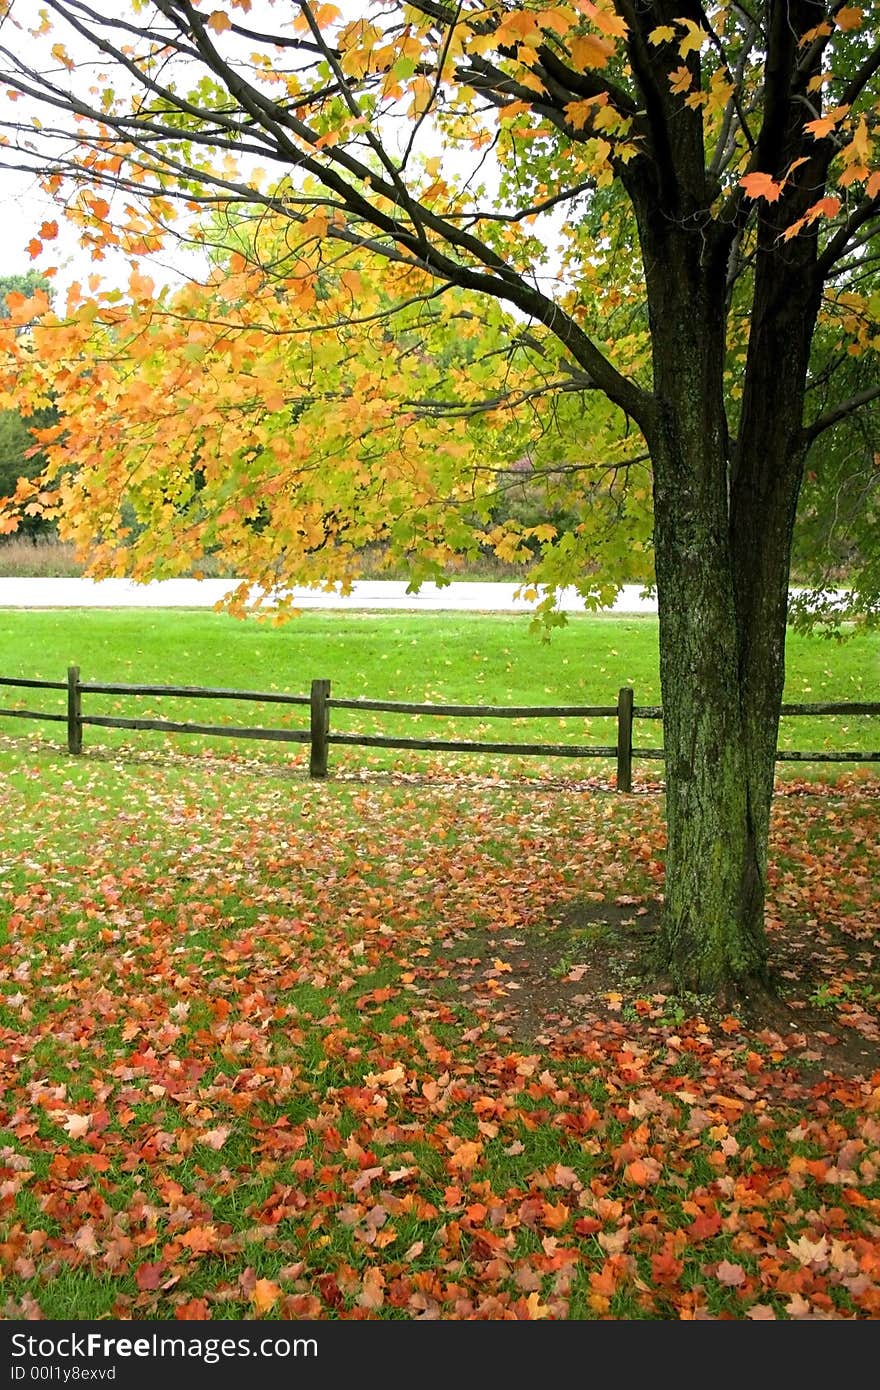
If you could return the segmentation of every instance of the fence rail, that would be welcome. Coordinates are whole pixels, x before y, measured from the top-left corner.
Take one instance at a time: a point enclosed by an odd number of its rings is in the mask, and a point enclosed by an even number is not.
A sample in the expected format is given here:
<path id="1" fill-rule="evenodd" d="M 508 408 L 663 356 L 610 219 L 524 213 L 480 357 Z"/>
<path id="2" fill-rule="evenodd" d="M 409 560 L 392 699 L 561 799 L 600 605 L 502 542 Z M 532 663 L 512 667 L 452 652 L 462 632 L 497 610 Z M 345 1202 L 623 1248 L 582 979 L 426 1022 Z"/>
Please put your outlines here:
<path id="1" fill-rule="evenodd" d="M 137 685 L 81 681 L 78 666 L 69 666 L 66 682 L 0 676 L 0 686 L 67 691 L 66 714 L 15 708 L 0 708 L 0 716 L 66 724 L 68 752 L 76 756 L 82 752 L 84 726 L 129 729 L 309 744 L 311 778 L 327 777 L 331 745 L 552 757 L 616 759 L 618 791 L 631 792 L 633 759 L 664 760 L 663 748 L 632 746 L 635 720 L 663 720 L 662 706 L 635 704 L 633 688 L 622 687 L 613 706 L 508 706 L 414 703 L 372 699 L 332 698 L 330 680 L 312 680 L 309 695 L 186 686 Z M 533 744 L 459 739 L 433 739 L 330 731 L 331 709 L 391 712 L 399 714 L 471 718 L 615 718 L 616 738 L 614 745 Z M 262 726 L 216 725 L 166 719 L 83 714 L 83 696 L 95 694 L 249 701 L 309 708 L 309 729 L 293 730 Z M 782 716 L 851 715 L 880 715 L 880 703 L 827 702 L 782 704 Z M 776 761 L 844 762 L 880 762 L 880 751 L 780 751 L 776 755 Z"/>

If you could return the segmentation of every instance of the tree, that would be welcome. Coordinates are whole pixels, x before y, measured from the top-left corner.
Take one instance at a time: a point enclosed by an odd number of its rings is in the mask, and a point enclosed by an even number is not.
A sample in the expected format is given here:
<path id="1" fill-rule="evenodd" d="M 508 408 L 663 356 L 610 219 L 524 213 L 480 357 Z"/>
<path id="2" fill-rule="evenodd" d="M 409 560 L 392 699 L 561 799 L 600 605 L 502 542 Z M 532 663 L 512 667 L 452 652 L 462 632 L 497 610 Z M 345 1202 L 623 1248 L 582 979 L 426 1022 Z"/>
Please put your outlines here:
<path id="1" fill-rule="evenodd" d="M 47 464 L 46 457 L 37 449 L 33 430 L 46 428 L 57 421 L 57 413 L 52 406 L 31 413 L 16 407 L 0 411 L 0 496 L 14 493 L 20 477 L 31 480 L 42 474 Z M 36 271 L 0 278 L 0 320 L 8 318 L 7 295 L 12 294 L 30 300 L 39 292 L 49 295 L 51 283 Z M 33 539 L 50 533 L 54 528 L 42 515 L 24 515 L 20 523 L 20 529 Z M 18 397 L 22 405 L 28 404 L 22 394 Z"/>
<path id="2" fill-rule="evenodd" d="M 206 283 L 160 293 L 142 274 L 133 276 L 127 301 L 114 290 L 96 302 L 71 289 L 65 320 L 48 313 L 25 338 L 10 345 L 10 390 L 59 400 L 66 424 L 39 432 L 56 486 L 61 533 L 80 543 L 96 571 L 151 576 L 186 572 L 220 556 L 225 569 L 245 576 L 236 610 L 255 584 L 273 593 L 287 581 L 348 584 L 366 560 L 406 568 L 414 581 L 448 582 L 448 567 L 458 556 L 492 549 L 503 560 L 529 564 L 540 550 L 540 578 L 577 583 L 597 603 L 614 592 L 587 561 L 599 543 L 615 544 L 617 581 L 650 577 L 648 486 L 630 487 L 627 502 L 638 525 L 626 531 L 619 523 L 624 504 L 613 482 L 632 447 L 607 401 L 573 388 L 551 340 L 544 345 L 495 303 L 452 287 L 441 296 L 425 273 L 350 247 L 328 265 L 317 248 L 285 259 L 284 227 L 264 216 L 257 230 L 240 222 L 232 239 L 242 248 L 219 260 Z M 573 490 L 594 498 L 578 539 L 547 521 L 547 510 L 572 505 Z M 34 508 L 45 479 L 19 488 L 18 500 Z M 517 512 L 526 477 L 531 510 Z M 29 318 L 33 308 L 22 299 L 15 315 Z"/>
<path id="3" fill-rule="evenodd" d="M 857 353 L 877 350 L 877 318 L 864 286 L 877 264 L 880 191 L 875 149 L 880 51 L 874 22 L 853 4 L 795 0 L 704 6 L 691 0 L 566 0 L 562 3 L 383 3 L 368 17 L 348 18 L 331 4 L 270 8 L 262 30 L 246 3 L 140 2 L 131 18 L 99 17 L 75 0 L 47 0 L 42 19 L 53 62 L 37 63 L 25 42 L 6 39 L 4 83 L 14 97 L 43 103 L 43 119 L 9 126 L 8 165 L 41 169 L 47 190 L 75 189 L 70 210 L 97 256 L 113 245 L 137 255 L 161 243 L 179 208 L 248 207 L 283 216 L 298 247 L 359 247 L 446 285 L 495 299 L 556 341 L 570 384 L 601 393 L 639 430 L 651 459 L 667 783 L 666 893 L 659 956 L 680 986 L 700 991 L 762 988 L 768 980 L 763 907 L 778 717 L 781 700 L 792 530 L 808 449 L 823 433 L 880 395 L 877 380 L 814 415 L 806 408 L 811 354 L 821 314 Z M 622 306 L 647 307 L 648 365 L 605 321 Z M 543 215 L 562 222 L 560 260 L 549 263 L 535 225 Z M 298 286 L 317 293 L 321 274 L 313 263 Z"/>
<path id="4" fill-rule="evenodd" d="M 807 455 L 805 476 L 800 496 L 793 545 L 793 564 L 802 588 L 790 608 L 790 622 L 805 628 L 821 626 L 830 634 L 841 635 L 843 619 L 863 613 L 869 618 L 880 606 L 880 554 L 876 542 L 880 525 L 880 406 L 876 400 L 842 419 L 835 428 L 820 435 Z M 871 389 L 877 373 L 873 355 L 852 356 L 835 351 L 836 343 L 828 342 L 821 326 L 813 350 L 818 362 L 809 382 L 814 416 L 827 408 L 830 401 L 848 399 Z M 852 597 L 845 608 L 840 603 L 840 585 L 849 587 Z M 880 296 L 875 307 L 880 311 Z"/>

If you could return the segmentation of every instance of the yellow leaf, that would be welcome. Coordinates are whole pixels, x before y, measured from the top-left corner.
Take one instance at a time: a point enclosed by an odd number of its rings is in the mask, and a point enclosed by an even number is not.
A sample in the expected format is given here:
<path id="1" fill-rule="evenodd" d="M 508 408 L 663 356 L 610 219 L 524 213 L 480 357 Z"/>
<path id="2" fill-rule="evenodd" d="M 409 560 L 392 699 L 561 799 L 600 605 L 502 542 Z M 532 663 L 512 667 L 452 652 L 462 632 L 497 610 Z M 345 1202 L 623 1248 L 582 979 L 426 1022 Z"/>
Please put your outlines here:
<path id="1" fill-rule="evenodd" d="M 679 94 L 687 92 L 692 87 L 693 75 L 689 69 L 685 66 L 681 66 L 669 74 L 669 80 L 671 88 L 673 92 Z"/>
<path id="2" fill-rule="evenodd" d="M 216 10 L 210 14 L 206 21 L 206 26 L 218 34 L 231 28 L 231 22 L 224 10 Z"/>
<path id="3" fill-rule="evenodd" d="M 673 27 L 669 25 L 663 25 L 657 27 L 651 31 L 648 37 L 650 43 L 655 46 L 672 41 L 675 37 L 675 31 Z"/>
<path id="4" fill-rule="evenodd" d="M 533 1292 L 527 1296 L 526 1302 L 530 1319 L 545 1319 L 550 1317 L 550 1309 L 548 1305 L 541 1302 L 537 1292 Z"/>
<path id="5" fill-rule="evenodd" d="M 72 70 L 74 65 L 63 45 L 59 43 L 54 45 L 51 50 L 51 56 L 69 70 Z"/>
<path id="6" fill-rule="evenodd" d="M 374 1073 L 367 1074 L 364 1079 L 366 1085 L 374 1086 L 381 1085 L 393 1085 L 405 1079 L 406 1075 L 405 1069 L 400 1064 L 395 1064 L 394 1066 L 378 1074 Z"/>
<path id="7" fill-rule="evenodd" d="M 700 26 L 691 20 L 677 20 L 680 29 L 685 29 L 685 37 L 679 42 L 679 52 L 682 57 L 686 57 L 689 52 L 699 52 L 706 39 L 706 35 Z"/>
<path id="8" fill-rule="evenodd" d="M 430 79 L 423 75 L 417 75 L 412 81 L 410 88 L 412 95 L 412 99 L 410 107 L 410 115 L 416 119 L 424 114 L 430 106 L 434 93 L 435 85 Z"/>
<path id="9" fill-rule="evenodd" d="M 710 82 L 710 89 L 708 98 L 707 109 L 711 111 L 721 111 L 726 105 L 734 90 L 723 71 L 719 69 L 712 76 Z"/>
<path id="10" fill-rule="evenodd" d="M 251 1302 L 255 1312 L 259 1315 L 266 1313 L 274 1307 L 281 1295 L 282 1291 L 279 1285 L 273 1281 L 263 1278 L 257 1280 L 251 1295 Z"/>
<path id="11" fill-rule="evenodd" d="M 540 95 L 545 92 L 545 85 L 542 79 L 530 71 L 527 70 L 519 75 L 519 83 L 524 86 Z"/>
<path id="12" fill-rule="evenodd" d="M 807 1235 L 802 1236 L 796 1241 L 789 1238 L 786 1245 L 802 1266 L 813 1266 L 821 1270 L 827 1266 L 830 1247 L 827 1238 L 823 1233 L 817 1241 L 811 1241 Z"/>
<path id="13" fill-rule="evenodd" d="M 853 150 L 860 161 L 867 162 L 870 156 L 871 144 L 867 124 L 864 117 L 862 117 L 853 135 L 851 145 L 847 148 Z M 843 156 L 846 157 L 846 151 Z"/>

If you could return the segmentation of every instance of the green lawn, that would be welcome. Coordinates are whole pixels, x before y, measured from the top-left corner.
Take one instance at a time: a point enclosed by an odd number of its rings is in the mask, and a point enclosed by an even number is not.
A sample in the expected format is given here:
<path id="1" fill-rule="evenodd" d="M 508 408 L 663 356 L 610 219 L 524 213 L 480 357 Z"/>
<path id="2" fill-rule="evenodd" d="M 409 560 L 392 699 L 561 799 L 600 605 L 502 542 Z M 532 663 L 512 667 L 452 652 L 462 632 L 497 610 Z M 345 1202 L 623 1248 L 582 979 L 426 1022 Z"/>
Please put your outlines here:
<path id="1" fill-rule="evenodd" d="M 332 697 L 497 705 L 614 704 L 620 685 L 633 686 L 637 705 L 660 702 L 656 618 L 575 616 L 546 643 L 531 630 L 529 617 L 446 613 L 374 613 L 360 610 L 306 613 L 279 627 L 205 611 L 153 610 L 0 610 L 0 676 L 64 680 L 68 664 L 77 664 L 83 681 L 143 684 L 180 684 L 306 694 L 313 678 L 330 679 Z M 610 746 L 615 742 L 614 721 L 604 719 L 488 720 L 333 710 L 332 729 L 341 732 Z M 787 701 L 867 701 L 880 699 L 880 634 L 863 634 L 844 644 L 792 634 L 788 641 Z M 86 695 L 83 713 L 192 720 L 204 723 L 308 727 L 308 711 L 298 707 L 162 698 Z M 880 748 L 877 718 L 827 717 L 784 720 L 779 746 L 812 750 Z M 200 750 L 210 741 L 187 736 L 85 728 L 85 747 L 154 749 Z M 383 766 L 419 768 L 430 754 L 338 747 L 331 750 L 331 770 Z M 213 749 L 253 759 L 306 762 L 302 746 L 213 739 Z M 63 711 L 64 693 L 2 689 L 1 706 Z M 63 744 L 62 726 L 4 719 L 5 733 Z M 554 775 L 607 775 L 608 762 L 553 759 Z M 656 746 L 663 742 L 659 722 L 636 722 L 636 747 Z M 547 760 L 513 759 L 519 773 L 547 772 Z M 795 764 L 795 776 L 840 770 L 817 764 Z M 659 762 L 636 761 L 636 777 L 657 776 Z M 488 770 L 500 761 L 462 755 L 471 768 Z"/>

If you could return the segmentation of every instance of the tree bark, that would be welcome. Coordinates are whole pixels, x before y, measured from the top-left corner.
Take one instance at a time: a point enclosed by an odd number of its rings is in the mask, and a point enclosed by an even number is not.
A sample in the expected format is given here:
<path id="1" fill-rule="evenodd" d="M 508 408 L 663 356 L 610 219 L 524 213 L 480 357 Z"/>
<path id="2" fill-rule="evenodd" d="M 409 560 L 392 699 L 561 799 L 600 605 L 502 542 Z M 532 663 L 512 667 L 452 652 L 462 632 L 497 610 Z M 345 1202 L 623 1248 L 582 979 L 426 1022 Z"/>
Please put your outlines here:
<path id="1" fill-rule="evenodd" d="M 667 837 L 665 903 L 657 959 L 680 989 L 731 996 L 769 984 L 768 947 L 764 924 L 768 844 L 779 714 L 782 699 L 791 535 L 804 459 L 800 437 L 809 348 L 818 305 L 809 239 L 780 254 L 777 231 L 768 226 L 756 273 L 746 379 L 738 440 L 729 440 L 724 375 L 726 318 L 724 284 L 728 243 L 723 233 L 689 230 L 681 209 L 656 213 L 662 199 L 643 199 L 640 223 L 651 323 L 656 410 L 645 428 L 654 470 L 655 556 L 658 598 L 667 791 Z"/>
<path id="2" fill-rule="evenodd" d="M 659 964 L 670 972 L 678 988 L 706 994 L 753 987 L 767 982 L 767 947 L 764 925 L 766 815 L 757 813 L 772 785 L 779 697 L 771 691 L 764 710 L 767 722 L 746 720 L 733 561 L 727 524 L 726 455 L 720 414 L 716 424 L 689 417 L 677 401 L 665 397 L 652 452 L 655 475 L 655 557 L 658 593 L 666 779 L 667 850 L 664 912 L 659 943 Z M 693 372 L 679 371 L 680 378 L 700 375 L 697 363 Z M 750 741 L 753 727 L 759 738 L 755 745 Z"/>
<path id="3" fill-rule="evenodd" d="M 770 689 L 759 713 L 757 700 L 747 713 L 743 641 L 736 572 L 739 561 L 730 522 L 730 443 L 725 403 L 725 282 L 728 242 L 722 233 L 710 236 L 688 224 L 680 209 L 662 209 L 662 199 L 645 198 L 640 223 L 651 324 L 656 409 L 646 428 L 654 475 L 654 542 L 658 600 L 666 777 L 667 844 L 664 912 L 658 944 L 658 963 L 682 990 L 715 994 L 745 991 L 767 982 L 767 944 L 764 926 L 767 833 L 781 687 Z M 784 615 L 771 645 L 784 638 Z"/>

